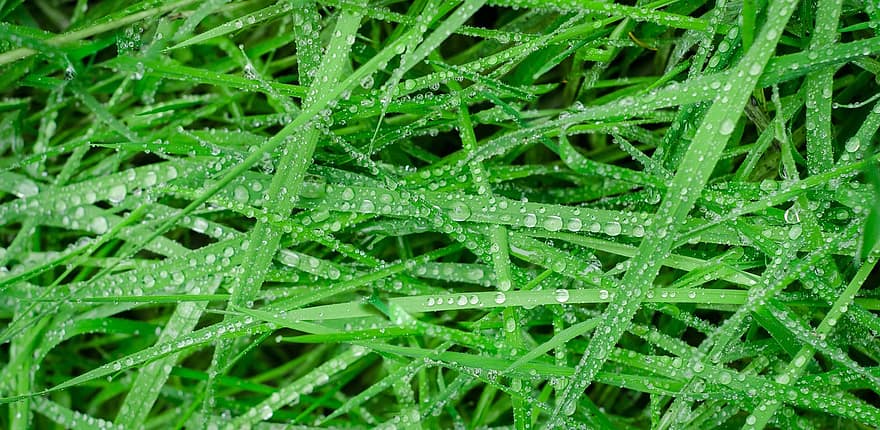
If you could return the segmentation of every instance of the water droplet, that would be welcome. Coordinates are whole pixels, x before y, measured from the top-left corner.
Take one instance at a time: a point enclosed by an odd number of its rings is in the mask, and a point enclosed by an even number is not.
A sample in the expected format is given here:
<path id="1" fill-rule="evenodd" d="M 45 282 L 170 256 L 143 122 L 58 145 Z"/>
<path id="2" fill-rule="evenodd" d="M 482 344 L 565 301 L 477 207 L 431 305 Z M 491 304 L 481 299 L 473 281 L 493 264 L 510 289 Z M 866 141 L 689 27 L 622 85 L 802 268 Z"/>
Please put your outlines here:
<path id="1" fill-rule="evenodd" d="M 353 199 L 355 195 L 353 189 L 349 187 L 347 187 L 342 191 L 341 196 L 344 200 L 348 201 Z"/>
<path id="2" fill-rule="evenodd" d="M 598 296 L 600 300 L 607 300 L 609 297 L 609 293 L 607 290 L 603 289 L 601 291 L 600 289 Z"/>
<path id="3" fill-rule="evenodd" d="M 287 250 L 282 250 L 281 252 L 280 261 L 284 264 L 293 267 L 297 267 L 299 263 L 300 259 L 299 255 Z"/>
<path id="4" fill-rule="evenodd" d="M 150 187 L 156 184 L 158 180 L 157 175 L 156 173 L 152 171 L 147 171 L 149 172 L 146 172 L 143 179 L 143 183 L 145 187 Z"/>
<path id="5" fill-rule="evenodd" d="M 848 139 L 845 144 L 845 150 L 848 152 L 855 152 L 859 150 L 861 145 L 861 140 L 857 137 L 853 137 L 849 139 Z"/>
<path id="6" fill-rule="evenodd" d="M 558 289 L 556 290 L 555 291 L 555 300 L 560 303 L 565 303 L 569 300 L 570 296 L 569 291 L 566 289 Z"/>
<path id="7" fill-rule="evenodd" d="M 108 200 L 112 203 L 116 204 L 121 202 L 126 197 L 127 191 L 126 187 L 122 184 L 118 184 L 110 188 L 108 192 Z"/>
<path id="8" fill-rule="evenodd" d="M 753 76 L 756 76 L 760 74 L 762 70 L 762 66 L 760 63 L 756 62 L 750 66 L 749 70 L 749 74 Z"/>
<path id="9" fill-rule="evenodd" d="M 249 201 L 249 193 L 246 187 L 242 185 L 239 185 L 234 188 L 233 192 L 233 196 L 234 200 L 240 203 L 245 204 Z"/>
<path id="10" fill-rule="evenodd" d="M 558 231 L 562 228 L 563 224 L 562 219 L 558 216 L 553 216 L 551 215 L 546 218 L 543 223 L 544 228 L 549 231 Z"/>
<path id="11" fill-rule="evenodd" d="M 498 286 L 499 290 L 503 291 L 507 291 L 510 290 L 511 286 L 511 281 L 506 279 L 500 281 Z"/>
<path id="12" fill-rule="evenodd" d="M 471 216 L 471 212 L 470 207 L 466 204 L 462 202 L 457 202 L 452 205 L 451 211 L 449 212 L 450 218 L 457 222 L 461 222 L 467 220 Z"/>
<path id="13" fill-rule="evenodd" d="M 271 407 L 267 405 L 263 406 L 260 410 L 260 416 L 262 420 L 266 420 L 270 419 L 273 415 L 273 411 Z"/>
<path id="14" fill-rule="evenodd" d="M 14 186 L 13 193 L 19 197 L 23 198 L 26 197 L 30 197 L 39 194 L 39 189 L 35 182 L 28 179 L 23 179 Z"/>
<path id="15" fill-rule="evenodd" d="M 633 227 L 633 233 L 632 231 L 633 236 L 639 238 L 644 236 L 645 235 L 645 231 L 644 227 L 640 225 L 637 225 Z"/>
<path id="16" fill-rule="evenodd" d="M 722 123 L 719 129 L 720 134 L 725 135 L 730 135 L 734 131 L 736 124 L 735 120 L 729 119 L 725 119 Z"/>
<path id="17" fill-rule="evenodd" d="M 497 292 L 494 298 L 495 303 L 500 305 L 505 303 L 506 301 L 506 295 L 502 292 Z"/>
<path id="18" fill-rule="evenodd" d="M 784 213 L 784 220 L 789 224 L 796 224 L 800 222 L 799 211 L 797 207 L 793 205 L 787 209 Z"/>
<path id="19" fill-rule="evenodd" d="M 606 224 L 604 229 L 605 233 L 611 236 L 615 236 L 619 235 L 622 231 L 621 224 L 615 221 L 613 221 Z"/>
<path id="20" fill-rule="evenodd" d="M 90 224 L 91 230 L 97 234 L 104 234 L 108 229 L 108 223 L 106 218 L 102 216 L 94 218 Z"/>
<path id="21" fill-rule="evenodd" d="M 568 222 L 566 227 L 569 231 L 576 232 L 580 231 L 583 225 L 581 220 L 578 218 L 571 218 Z"/>
<path id="22" fill-rule="evenodd" d="M 209 222 L 202 218 L 195 218 L 192 222 L 192 227 L 193 231 L 204 234 L 209 228 Z"/>
<path id="23" fill-rule="evenodd" d="M 563 405 L 562 412 L 564 415 L 569 416 L 574 415 L 576 411 L 577 407 L 577 404 L 573 401 L 571 400 L 569 401 Z"/>
<path id="24" fill-rule="evenodd" d="M 524 216 L 522 221 L 524 226 L 528 228 L 536 227 L 537 223 L 537 218 L 535 214 L 529 213 Z"/>
<path id="25" fill-rule="evenodd" d="M 799 224 L 795 224 L 797 225 L 794 225 L 789 229 L 788 236 L 791 240 L 794 240 L 801 236 L 802 232 L 802 228 Z"/>
<path id="26" fill-rule="evenodd" d="M 68 65 L 65 69 L 65 79 L 68 80 L 72 80 L 76 78 L 77 74 L 77 72 L 75 68 L 72 64 L 68 64 Z"/>

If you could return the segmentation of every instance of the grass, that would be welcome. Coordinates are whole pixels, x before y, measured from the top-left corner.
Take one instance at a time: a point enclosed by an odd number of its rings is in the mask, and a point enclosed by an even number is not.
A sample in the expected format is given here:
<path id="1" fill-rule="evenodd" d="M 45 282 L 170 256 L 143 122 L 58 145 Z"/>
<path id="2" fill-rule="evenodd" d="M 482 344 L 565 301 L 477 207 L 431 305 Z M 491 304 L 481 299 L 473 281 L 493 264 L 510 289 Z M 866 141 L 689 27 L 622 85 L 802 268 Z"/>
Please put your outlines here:
<path id="1" fill-rule="evenodd" d="M 766 0 L 625 2 L 480 0 L 391 2 L 272 0 L 0 1 L 0 235 L 0 428 L 237 429 L 241 428 L 528 429 L 880 428 L 880 299 L 877 263 L 880 252 L 880 9 L 871 2 Z"/>

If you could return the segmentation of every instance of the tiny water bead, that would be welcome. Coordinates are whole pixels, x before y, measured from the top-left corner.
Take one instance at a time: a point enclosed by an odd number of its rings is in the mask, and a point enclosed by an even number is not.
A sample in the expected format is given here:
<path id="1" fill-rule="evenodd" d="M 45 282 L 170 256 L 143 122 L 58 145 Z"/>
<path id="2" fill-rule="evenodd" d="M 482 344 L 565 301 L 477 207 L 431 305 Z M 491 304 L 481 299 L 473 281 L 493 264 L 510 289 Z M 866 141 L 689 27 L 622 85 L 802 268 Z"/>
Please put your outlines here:
<path id="1" fill-rule="evenodd" d="M 543 226 L 546 230 L 551 231 L 558 231 L 562 229 L 563 223 L 562 219 L 558 216 L 550 215 L 545 218 L 543 222 Z"/>
<path id="2" fill-rule="evenodd" d="M 260 410 L 260 418 L 263 420 L 268 420 L 275 414 L 270 406 L 266 405 L 267 406 L 263 406 Z"/>
<path id="3" fill-rule="evenodd" d="M 858 151 L 861 147 L 861 141 L 859 137 L 852 137 L 846 141 L 844 147 L 846 151 L 851 153 Z"/>
<path id="4" fill-rule="evenodd" d="M 535 227 L 537 224 L 537 218 L 535 214 L 530 213 L 523 216 L 522 222 L 525 227 L 530 228 Z"/>
<path id="5" fill-rule="evenodd" d="M 555 300 L 559 303 L 565 303 L 569 301 L 570 295 L 568 290 L 566 289 L 556 289 L 554 295 Z"/>
<path id="6" fill-rule="evenodd" d="M 642 225 L 637 225 L 633 227 L 633 231 L 632 232 L 633 236 L 639 238 L 644 237 L 645 233 L 645 229 Z"/>
<path id="7" fill-rule="evenodd" d="M 16 184 L 13 189 L 13 193 L 19 197 L 23 198 L 27 197 L 31 197 L 39 194 L 39 189 L 36 183 L 28 179 L 23 179 Z"/>
<path id="8" fill-rule="evenodd" d="M 761 73 L 763 66 L 759 63 L 755 62 L 757 63 L 750 64 L 752 65 L 749 68 L 749 74 L 753 76 L 758 76 L 756 75 L 762 74 Z"/>
<path id="9" fill-rule="evenodd" d="M 469 206 L 465 203 L 461 202 L 457 202 L 453 204 L 449 213 L 450 218 L 455 221 L 460 222 L 468 220 L 471 216 L 471 210 Z"/>
<path id="10" fill-rule="evenodd" d="M 620 223 L 615 221 L 607 222 L 604 227 L 604 231 L 607 235 L 612 236 L 616 236 L 620 235 L 622 231 L 622 227 Z"/>
<path id="11" fill-rule="evenodd" d="M 236 185 L 233 190 L 233 199 L 238 202 L 242 204 L 247 204 L 250 198 L 249 192 L 245 186 L 241 185 Z"/>
<path id="12" fill-rule="evenodd" d="M 504 279 L 498 282 L 498 289 L 501 291 L 506 291 L 510 290 L 512 286 L 512 282 L 508 279 Z"/>
<path id="13" fill-rule="evenodd" d="M 793 225 L 789 228 L 788 233 L 788 235 L 789 239 L 794 240 L 800 237 L 803 231 L 803 227 L 800 225 Z"/>
<path id="14" fill-rule="evenodd" d="M 563 404 L 562 413 L 567 416 L 571 416 L 575 414 L 577 409 L 577 404 L 576 402 L 572 400 L 567 403 Z"/>
<path id="15" fill-rule="evenodd" d="M 344 188 L 341 194 L 342 199 L 348 201 L 352 200 L 355 196 L 354 190 L 349 187 L 345 187 L 347 188 Z"/>
<path id="16" fill-rule="evenodd" d="M 793 205 L 784 212 L 784 220 L 789 224 L 796 224 L 800 222 L 800 211 L 797 207 Z"/>
<path id="17" fill-rule="evenodd" d="M 734 131 L 736 124 L 735 120 L 729 119 L 725 119 L 722 123 L 719 129 L 719 133 L 723 135 L 730 135 Z"/>
<path id="18" fill-rule="evenodd" d="M 127 190 L 125 185 L 119 184 L 111 187 L 108 191 L 107 197 L 109 202 L 116 204 L 122 202 L 125 198 L 127 194 Z"/>
<path id="19" fill-rule="evenodd" d="M 151 187 L 155 185 L 158 181 L 158 177 L 155 171 L 149 171 L 145 173 L 144 174 L 143 181 L 143 185 L 146 187 Z"/>
<path id="20" fill-rule="evenodd" d="M 109 226 L 108 222 L 106 218 L 102 216 L 98 216 L 93 219 L 90 224 L 91 230 L 97 234 L 102 234 L 107 233 Z"/>

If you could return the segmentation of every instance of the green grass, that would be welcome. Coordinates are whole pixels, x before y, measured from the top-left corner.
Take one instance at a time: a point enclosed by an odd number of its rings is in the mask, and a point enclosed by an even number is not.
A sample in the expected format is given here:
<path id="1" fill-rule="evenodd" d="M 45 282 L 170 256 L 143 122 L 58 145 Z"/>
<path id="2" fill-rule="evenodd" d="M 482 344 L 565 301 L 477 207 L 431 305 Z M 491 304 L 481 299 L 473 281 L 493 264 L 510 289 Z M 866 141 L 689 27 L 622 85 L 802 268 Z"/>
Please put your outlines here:
<path id="1" fill-rule="evenodd" d="M 880 8 L 873 1 L 525 1 L 491 0 L 389 2 L 280 0 L 0 1 L 0 428 L 153 429 L 328 428 L 351 429 L 537 429 L 880 428 L 880 269 Z"/>

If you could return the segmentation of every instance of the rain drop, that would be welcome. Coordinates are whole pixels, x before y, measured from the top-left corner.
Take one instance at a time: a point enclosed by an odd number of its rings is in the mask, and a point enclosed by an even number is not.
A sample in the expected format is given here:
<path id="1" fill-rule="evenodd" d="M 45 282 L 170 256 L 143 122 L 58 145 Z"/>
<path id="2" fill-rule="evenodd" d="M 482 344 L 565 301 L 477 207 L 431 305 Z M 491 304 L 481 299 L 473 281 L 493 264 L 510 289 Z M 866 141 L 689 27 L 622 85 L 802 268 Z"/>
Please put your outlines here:
<path id="1" fill-rule="evenodd" d="M 348 201 L 353 199 L 355 195 L 353 190 L 349 187 L 347 187 L 342 191 L 341 196 L 344 200 Z"/>
<path id="2" fill-rule="evenodd" d="M 500 305 L 505 303 L 506 301 L 506 295 L 502 292 L 497 292 L 494 298 L 495 303 Z"/>
<path id="3" fill-rule="evenodd" d="M 609 222 L 605 225 L 604 232 L 611 236 L 616 236 L 622 233 L 622 229 L 621 224 L 617 222 L 613 221 Z"/>
<path id="4" fill-rule="evenodd" d="M 789 229 L 788 236 L 791 240 L 794 240 L 801 236 L 802 232 L 802 227 L 798 224 L 794 225 Z"/>
<path id="5" fill-rule="evenodd" d="M 234 200 L 240 203 L 245 204 L 249 201 L 249 193 L 247 189 L 243 185 L 239 185 L 234 188 L 233 192 L 233 196 Z"/>
<path id="6" fill-rule="evenodd" d="M 800 222 L 799 211 L 796 206 L 790 206 L 784 213 L 784 220 L 789 224 L 796 224 Z"/>
<path id="7" fill-rule="evenodd" d="M 112 203 L 116 204 L 122 202 L 126 196 L 127 192 L 126 187 L 121 184 L 113 186 L 109 189 L 108 194 L 108 200 Z"/>
<path id="8" fill-rule="evenodd" d="M 556 290 L 555 291 L 555 300 L 559 303 L 565 303 L 569 300 L 570 296 L 569 291 L 566 289 L 558 289 Z"/>
<path id="9" fill-rule="evenodd" d="M 522 221 L 524 226 L 528 228 L 536 227 L 537 223 L 537 217 L 533 214 L 529 213 L 524 216 Z"/>
<path id="10" fill-rule="evenodd" d="M 548 216 L 543 223 L 544 228 L 549 231 L 558 231 L 562 228 L 563 224 L 562 219 L 557 216 Z"/>
<path id="11" fill-rule="evenodd" d="M 728 118 L 723 121 L 719 129 L 720 134 L 727 136 L 731 134 L 735 128 L 736 122 L 733 120 Z"/>
<path id="12" fill-rule="evenodd" d="M 861 145 L 861 140 L 857 137 L 853 137 L 849 139 L 848 139 L 845 144 L 845 150 L 848 152 L 855 152 L 859 150 Z"/>
<path id="13" fill-rule="evenodd" d="M 38 194 L 39 190 L 38 186 L 32 180 L 26 179 L 18 183 L 14 186 L 13 193 L 19 197 L 30 197 Z"/>
<path id="14" fill-rule="evenodd" d="M 98 234 L 104 234 L 108 229 L 108 223 L 106 218 L 102 216 L 94 218 L 90 224 L 91 230 Z"/>
<path id="15" fill-rule="evenodd" d="M 456 202 L 452 207 L 449 215 L 454 221 L 459 222 L 466 221 L 471 215 L 471 211 L 468 205 L 462 202 Z"/>

